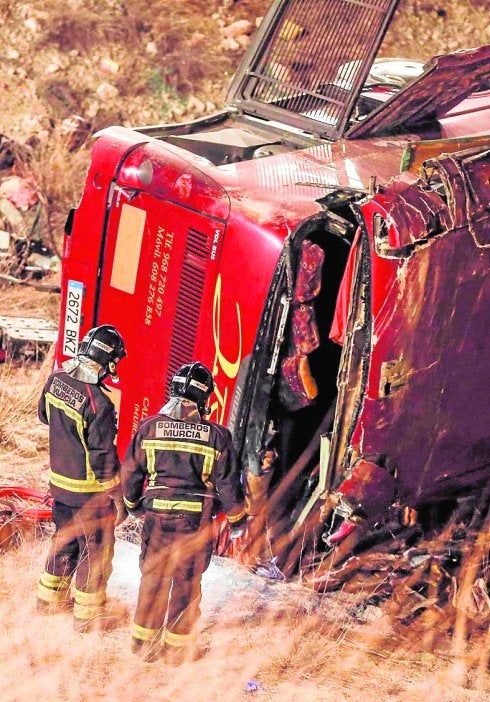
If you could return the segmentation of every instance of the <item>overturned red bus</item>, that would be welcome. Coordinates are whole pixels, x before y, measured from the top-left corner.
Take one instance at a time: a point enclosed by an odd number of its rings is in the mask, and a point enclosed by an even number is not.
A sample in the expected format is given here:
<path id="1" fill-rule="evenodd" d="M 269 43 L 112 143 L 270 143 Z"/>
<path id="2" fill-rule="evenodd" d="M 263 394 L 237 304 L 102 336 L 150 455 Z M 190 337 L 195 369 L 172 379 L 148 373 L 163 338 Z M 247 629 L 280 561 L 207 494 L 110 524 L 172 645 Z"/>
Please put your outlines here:
<path id="1" fill-rule="evenodd" d="M 119 386 L 110 388 L 119 416 L 118 445 L 122 453 L 140 420 L 162 406 L 173 372 L 194 358 L 211 367 L 215 381 L 211 419 L 226 423 L 232 431 L 252 508 L 258 512 L 269 499 L 268 520 L 281 525 L 280 533 L 295 534 L 330 493 L 346 517 L 377 514 L 398 496 L 413 506 L 479 487 L 488 472 L 490 445 L 482 411 L 489 372 L 484 330 L 488 328 L 489 162 L 490 128 L 490 45 L 438 57 L 427 63 L 375 57 L 398 0 L 349 5 L 339 0 L 284 0 L 273 4 L 231 86 L 226 107 L 218 113 L 189 123 L 133 129 L 111 127 L 97 134 L 82 199 L 68 219 L 64 245 L 60 333 L 56 356 L 57 364 L 74 355 L 81 335 L 91 326 L 111 322 L 123 333 L 128 352 Z"/>

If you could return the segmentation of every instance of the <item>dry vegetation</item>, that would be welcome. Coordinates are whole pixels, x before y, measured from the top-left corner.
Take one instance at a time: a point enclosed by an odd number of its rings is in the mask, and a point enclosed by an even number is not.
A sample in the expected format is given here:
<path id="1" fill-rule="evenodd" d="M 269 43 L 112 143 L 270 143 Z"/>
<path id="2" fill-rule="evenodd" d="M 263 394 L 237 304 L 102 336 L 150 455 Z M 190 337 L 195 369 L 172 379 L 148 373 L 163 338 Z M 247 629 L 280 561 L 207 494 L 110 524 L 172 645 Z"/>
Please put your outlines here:
<path id="1" fill-rule="evenodd" d="M 431 697 L 436 702 L 479 702 L 490 699 L 488 631 L 467 642 L 464 615 L 456 624 L 456 636 L 434 645 L 430 621 L 423 630 L 406 630 L 378 606 L 356 609 L 356 598 L 345 593 L 320 596 L 295 587 L 249 580 L 247 588 L 215 607 L 215 617 L 202 621 L 203 635 L 211 649 L 203 660 L 175 671 L 158 664 L 150 666 L 134 660 L 129 651 L 129 618 L 122 615 L 120 628 L 110 633 L 75 636 L 67 614 L 45 619 L 34 611 L 35 585 L 43 564 L 49 531 L 22 531 L 20 547 L 0 555 L 0 699 L 4 702 L 79 702 L 127 698 L 205 702 L 217 698 L 240 700 L 255 694 L 264 699 L 287 702 L 418 701 Z M 3 96 L 0 106 L 0 130 L 22 147 L 15 172 L 34 176 L 42 210 L 35 234 L 60 255 L 63 222 L 67 212 L 79 199 L 87 163 L 91 133 L 110 124 L 139 125 L 188 119 L 214 110 L 223 102 L 227 83 L 248 41 L 246 32 L 238 42 L 226 30 L 236 20 L 249 19 L 252 30 L 270 0 L 145 0 L 54 0 L 22 1 L 0 0 L 0 56 Z M 0 472 L 3 482 L 46 488 L 47 444 L 45 427 L 37 422 L 35 409 L 41 385 L 51 366 L 50 359 L 23 366 L 16 362 L 0 365 Z M 446 51 L 490 42 L 487 0 L 436 1 L 402 0 L 401 11 L 383 53 L 424 59 Z M 58 295 L 23 286 L 0 288 L 0 315 L 57 317 Z M 85 129 L 75 147 L 66 119 L 79 114 Z M 243 692 L 248 680 L 259 680 L 265 690 L 254 693 Z M 128 607 L 117 593 L 110 604 L 115 609 Z"/>

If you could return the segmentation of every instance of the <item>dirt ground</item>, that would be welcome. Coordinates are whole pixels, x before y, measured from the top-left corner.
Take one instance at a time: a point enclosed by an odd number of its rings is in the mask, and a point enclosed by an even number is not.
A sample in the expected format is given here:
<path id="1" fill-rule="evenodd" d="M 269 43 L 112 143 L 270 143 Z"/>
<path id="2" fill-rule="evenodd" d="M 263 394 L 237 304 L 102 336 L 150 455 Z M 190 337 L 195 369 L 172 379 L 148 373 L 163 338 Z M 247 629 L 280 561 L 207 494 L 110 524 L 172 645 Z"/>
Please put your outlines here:
<path id="1" fill-rule="evenodd" d="M 135 662 L 129 651 L 130 627 L 137 580 L 137 546 L 119 541 L 110 593 L 110 608 L 120 618 L 120 627 L 110 632 L 75 636 L 68 614 L 45 618 L 35 611 L 35 589 L 49 542 L 50 529 L 20 530 L 18 547 L 0 554 L 0 699 L 4 702 L 94 702 L 127 698 L 205 702 L 222 697 L 233 701 L 251 698 L 289 702 L 405 702 L 483 702 L 490 700 L 489 633 L 466 643 L 463 630 L 458 639 L 435 642 L 429 630 L 402 630 L 380 607 L 356 608 L 356 598 L 345 593 L 320 596 L 296 585 L 265 581 L 237 565 L 215 560 L 204 582 L 201 633 L 210 650 L 206 658 L 177 670 Z M 68 209 L 78 202 L 87 165 L 91 133 L 110 124 L 139 125 L 190 119 L 214 110 L 223 103 L 226 87 L 269 0 L 190 0 L 186 3 L 163 0 L 43 0 L 0 0 L 0 61 L 3 95 L 0 104 L 0 131 L 26 149 L 18 174 L 33 174 L 41 208 L 37 233 L 54 254 L 61 255 L 62 229 Z M 47 429 L 36 420 L 37 397 L 52 364 L 50 355 L 44 361 L 0 363 L 0 475 L 2 484 L 20 484 L 47 489 Z M 383 54 L 425 59 L 437 54 L 490 42 L 488 0 L 402 0 L 396 21 L 387 38 Z M 57 320 L 59 299 L 57 292 L 4 283 L 0 290 L 0 316 L 37 316 Z M 84 130 L 75 148 L 69 121 L 78 114 Z M 53 271 L 42 282 L 56 287 L 60 273 Z"/>

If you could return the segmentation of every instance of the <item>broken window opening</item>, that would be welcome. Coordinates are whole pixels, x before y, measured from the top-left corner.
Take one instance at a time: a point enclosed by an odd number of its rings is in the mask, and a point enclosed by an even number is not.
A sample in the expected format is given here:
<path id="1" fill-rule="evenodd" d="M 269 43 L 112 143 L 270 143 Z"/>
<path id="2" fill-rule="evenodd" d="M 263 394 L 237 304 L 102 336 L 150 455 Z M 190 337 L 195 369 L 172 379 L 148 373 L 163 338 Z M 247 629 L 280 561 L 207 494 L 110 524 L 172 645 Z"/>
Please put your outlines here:
<path id="1" fill-rule="evenodd" d="M 437 168 L 431 167 L 425 171 L 425 175 L 427 179 L 427 189 L 438 194 L 443 200 L 447 205 L 448 201 L 448 194 L 446 186 L 442 177 L 440 173 Z"/>
<path id="2" fill-rule="evenodd" d="M 291 243 L 291 263 L 293 274 L 293 290 L 288 286 L 287 263 L 284 255 L 280 280 L 275 293 L 274 309 L 268 321 L 268 328 L 280 330 L 279 350 L 274 377 L 267 374 L 271 364 L 257 364 L 247 425 L 241 457 L 249 508 L 254 516 L 261 514 L 254 522 L 250 562 L 269 560 L 273 554 L 282 561 L 286 550 L 283 540 L 287 537 L 318 483 L 321 435 L 327 435 L 332 429 L 337 396 L 337 376 L 342 350 L 329 336 L 339 289 L 350 249 L 350 242 L 338 233 L 339 217 L 332 224 L 334 231 L 330 231 L 328 215 L 323 215 L 303 224 Z M 269 352 L 277 348 L 277 340 L 272 335 L 267 340 L 268 346 L 260 345 L 261 356 L 270 358 Z M 290 300 L 286 322 L 282 327 L 277 321 L 283 313 L 285 296 Z M 350 218 L 345 227 L 346 231 L 354 228 L 353 215 L 346 205 L 341 213 Z"/>
<path id="3" fill-rule="evenodd" d="M 332 434 L 333 438 L 330 455 L 329 472 L 331 476 L 331 487 L 338 485 L 353 459 L 350 443 L 362 405 L 369 368 L 369 358 L 371 339 L 371 269 L 369 241 L 366 231 L 361 229 L 356 260 L 356 269 L 353 276 L 353 288 L 348 320 L 348 327 L 339 370 L 337 411 Z"/>

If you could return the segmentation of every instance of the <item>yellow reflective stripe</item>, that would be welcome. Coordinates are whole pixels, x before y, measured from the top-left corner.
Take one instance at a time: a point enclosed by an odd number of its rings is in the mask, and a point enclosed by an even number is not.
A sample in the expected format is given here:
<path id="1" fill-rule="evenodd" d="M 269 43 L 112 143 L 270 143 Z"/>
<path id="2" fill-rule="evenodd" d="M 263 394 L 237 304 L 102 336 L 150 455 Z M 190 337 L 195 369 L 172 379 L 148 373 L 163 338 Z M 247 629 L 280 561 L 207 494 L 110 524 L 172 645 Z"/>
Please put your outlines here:
<path id="1" fill-rule="evenodd" d="M 69 587 L 57 588 L 53 588 L 45 586 L 40 580 L 37 587 L 37 598 L 45 602 L 52 603 L 63 603 L 68 601 Z"/>
<path id="2" fill-rule="evenodd" d="M 58 603 L 65 602 L 67 598 L 67 590 L 55 590 L 44 587 L 39 581 L 37 589 L 37 598 L 45 602 L 52 603 Z"/>
<path id="3" fill-rule="evenodd" d="M 227 519 L 230 524 L 236 523 L 237 522 L 244 518 L 246 514 L 245 510 L 242 510 L 241 512 L 235 515 L 227 515 Z"/>
<path id="4" fill-rule="evenodd" d="M 211 447 L 188 442 L 155 440 L 143 440 L 141 446 L 147 453 L 147 464 L 150 475 L 150 486 L 152 485 L 152 481 L 156 476 L 154 467 L 155 455 L 155 450 L 170 451 L 180 451 L 202 456 L 204 457 L 202 472 L 202 478 L 204 482 L 209 477 L 215 462 L 221 454 L 221 452 Z"/>
<path id="5" fill-rule="evenodd" d="M 160 629 L 151 629 L 143 627 L 133 623 L 132 630 L 132 637 L 144 641 L 149 641 L 154 639 L 159 633 Z"/>
<path id="6" fill-rule="evenodd" d="M 60 475 L 51 470 L 49 472 L 49 479 L 52 484 L 60 488 L 73 492 L 83 493 L 104 492 L 120 484 L 120 478 L 119 474 L 115 476 L 111 479 L 106 481 L 99 481 L 94 478 L 91 480 L 75 479 Z"/>
<path id="7" fill-rule="evenodd" d="M 162 499 L 154 498 L 152 502 L 152 506 L 154 509 L 169 510 L 180 510 L 192 512 L 202 512 L 202 503 L 198 502 L 187 501 L 181 500 L 166 500 Z"/>
<path id="8" fill-rule="evenodd" d="M 53 575 L 45 571 L 41 574 L 40 583 L 44 586 L 48 588 L 55 589 L 66 589 L 70 586 L 71 580 L 71 576 L 61 576 Z"/>
<path id="9" fill-rule="evenodd" d="M 137 507 L 140 501 L 141 500 L 135 501 L 137 502 L 132 502 L 125 497 L 123 495 L 123 501 L 127 508 L 128 507 L 129 509 L 133 509 Z"/>
<path id="10" fill-rule="evenodd" d="M 106 599 L 106 591 L 104 587 L 95 592 L 89 593 L 75 589 L 75 603 L 79 605 L 84 607 L 95 606 L 99 606 L 105 603 Z"/>
<path id="11" fill-rule="evenodd" d="M 85 442 L 84 433 L 84 425 L 82 416 L 77 411 L 61 400 L 50 393 L 46 393 L 46 400 L 47 406 L 52 405 L 56 407 L 63 412 L 75 422 L 81 443 L 85 452 L 86 478 L 88 480 L 95 480 L 95 475 L 90 465 L 88 449 Z M 48 422 L 49 420 L 49 413 L 48 415 Z"/>
<path id="12" fill-rule="evenodd" d="M 182 647 L 188 645 L 192 641 L 196 639 L 195 634 L 177 634 L 170 631 L 166 629 L 164 636 L 164 642 L 170 646 L 177 647 Z"/>
<path id="13" fill-rule="evenodd" d="M 101 614 L 101 607 L 97 606 L 81 605 L 75 602 L 73 608 L 73 615 L 75 619 L 84 620 L 91 620 Z"/>
<path id="14" fill-rule="evenodd" d="M 142 441 L 142 447 L 146 451 L 147 457 L 147 468 L 149 475 L 148 487 L 154 487 L 157 475 L 155 468 L 155 452 L 153 448 L 149 448 L 147 451 L 145 447 L 146 441 Z"/>

